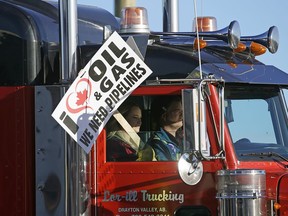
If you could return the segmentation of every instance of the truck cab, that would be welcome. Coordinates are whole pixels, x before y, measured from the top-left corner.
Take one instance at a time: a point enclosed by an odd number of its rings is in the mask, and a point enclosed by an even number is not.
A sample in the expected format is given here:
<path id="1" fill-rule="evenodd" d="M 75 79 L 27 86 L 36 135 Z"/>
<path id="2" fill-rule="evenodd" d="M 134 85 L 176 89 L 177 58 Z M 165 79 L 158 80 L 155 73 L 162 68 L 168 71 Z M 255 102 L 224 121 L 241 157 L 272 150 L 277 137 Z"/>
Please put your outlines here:
<path id="1" fill-rule="evenodd" d="M 183 119 L 183 126 L 179 134 L 179 143 L 182 153 L 178 160 L 122 161 L 107 161 L 107 129 L 103 129 L 88 154 L 71 138 L 51 116 L 53 111 L 72 83 L 61 81 L 61 57 L 59 11 L 58 3 L 46 1 L 24 1 L 0 0 L 0 85 L 1 117 L 2 121 L 1 152 L 1 184 L 0 206 L 5 215 L 130 215 L 136 216 L 227 215 L 286 215 L 288 211 L 287 167 L 288 163 L 288 128 L 287 107 L 284 94 L 288 87 L 288 74 L 272 65 L 268 65 L 257 60 L 257 56 L 263 54 L 267 51 L 276 52 L 278 45 L 278 31 L 274 25 L 262 37 L 241 37 L 239 23 L 233 20 L 226 28 L 187 32 L 154 32 L 148 28 L 147 24 L 138 26 L 139 22 L 124 26 L 121 19 L 100 8 L 78 5 L 78 21 L 77 70 L 83 69 L 113 31 L 117 32 L 128 44 L 132 39 L 138 47 L 136 51 L 153 73 L 128 96 L 142 107 L 142 125 L 138 135 L 145 144 L 156 130 L 155 126 L 157 114 L 153 108 L 159 97 L 181 96 Z M 138 12 L 145 9 L 137 7 Z"/>

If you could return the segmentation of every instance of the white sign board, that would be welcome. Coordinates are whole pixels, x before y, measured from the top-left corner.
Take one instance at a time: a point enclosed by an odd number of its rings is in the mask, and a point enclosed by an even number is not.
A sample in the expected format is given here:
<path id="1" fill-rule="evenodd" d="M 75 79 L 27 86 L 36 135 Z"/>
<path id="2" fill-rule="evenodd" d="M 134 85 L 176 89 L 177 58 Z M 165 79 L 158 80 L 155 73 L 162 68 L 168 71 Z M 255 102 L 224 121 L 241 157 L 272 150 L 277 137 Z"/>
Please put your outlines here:
<path id="1" fill-rule="evenodd" d="M 52 114 L 53 117 L 79 145 L 84 149 L 86 153 L 89 153 L 96 139 L 113 113 L 137 86 L 139 86 L 152 72 L 148 67 L 117 33 L 118 32 L 114 32 L 101 47 L 84 68 L 79 73 L 77 77 L 68 90 Z"/>

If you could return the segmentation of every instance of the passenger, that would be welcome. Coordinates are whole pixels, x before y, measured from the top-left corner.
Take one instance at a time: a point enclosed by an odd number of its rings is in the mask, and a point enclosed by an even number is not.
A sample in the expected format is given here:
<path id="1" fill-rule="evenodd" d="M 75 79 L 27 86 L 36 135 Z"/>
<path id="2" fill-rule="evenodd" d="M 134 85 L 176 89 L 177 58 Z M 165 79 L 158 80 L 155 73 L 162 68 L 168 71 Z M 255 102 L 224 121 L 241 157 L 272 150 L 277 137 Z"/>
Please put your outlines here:
<path id="1" fill-rule="evenodd" d="M 116 119 L 112 116 L 108 123 L 106 127 L 107 131 L 107 140 L 106 149 L 107 161 L 149 161 L 153 160 L 153 154 L 155 154 L 150 146 L 146 145 L 139 139 L 139 143 L 135 143 L 130 134 L 126 132 Z M 139 105 L 129 100 L 127 100 L 119 107 L 118 111 L 119 111 L 137 134 L 140 130 L 142 122 L 141 117 L 142 119 L 142 113 L 141 109 Z M 136 147 L 139 146 L 139 148 Z"/>
<path id="2" fill-rule="evenodd" d="M 164 96 L 164 97 L 157 99 L 153 106 L 155 111 L 155 108 L 159 110 L 155 112 L 158 118 L 158 131 L 155 132 L 149 140 L 147 144 L 148 144 L 154 149 L 156 156 L 157 161 L 164 161 L 177 160 L 180 158 L 182 150 L 180 145 L 181 141 L 180 142 L 177 135 L 182 133 L 183 120 L 182 109 L 182 104 L 180 96 Z"/>

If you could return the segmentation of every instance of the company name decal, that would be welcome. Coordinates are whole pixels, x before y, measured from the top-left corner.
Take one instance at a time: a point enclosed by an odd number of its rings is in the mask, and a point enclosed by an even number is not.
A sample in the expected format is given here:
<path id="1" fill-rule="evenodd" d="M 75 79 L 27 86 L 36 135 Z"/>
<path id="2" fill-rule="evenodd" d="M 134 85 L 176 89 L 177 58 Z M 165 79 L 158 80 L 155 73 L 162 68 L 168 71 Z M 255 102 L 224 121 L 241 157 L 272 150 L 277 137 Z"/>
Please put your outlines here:
<path id="1" fill-rule="evenodd" d="M 184 194 L 173 193 L 172 191 L 168 191 L 164 190 L 160 193 L 150 193 L 146 190 L 142 190 L 138 192 L 136 191 L 127 191 L 125 195 L 121 195 L 116 193 L 110 193 L 110 191 L 106 190 L 105 192 L 104 190 L 103 202 L 108 202 L 115 201 L 122 202 L 120 201 L 133 202 L 141 201 L 146 202 L 159 202 L 176 201 L 180 203 L 181 205 L 184 201 Z"/>

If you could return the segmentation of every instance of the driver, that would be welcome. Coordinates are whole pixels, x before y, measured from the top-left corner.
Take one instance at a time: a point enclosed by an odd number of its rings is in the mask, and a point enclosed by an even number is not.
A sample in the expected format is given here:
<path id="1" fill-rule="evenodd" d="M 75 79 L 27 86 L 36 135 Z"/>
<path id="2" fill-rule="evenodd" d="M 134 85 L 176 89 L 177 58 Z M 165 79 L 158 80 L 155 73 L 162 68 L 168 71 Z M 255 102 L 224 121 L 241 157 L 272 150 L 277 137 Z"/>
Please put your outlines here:
<path id="1" fill-rule="evenodd" d="M 181 96 L 163 96 L 155 101 L 154 107 L 159 110 L 155 112 L 159 119 L 158 120 L 159 125 L 158 126 L 157 132 L 155 132 L 149 140 L 148 143 L 154 150 L 158 161 L 177 160 L 180 158 L 182 150 L 180 144 L 182 141 L 182 135 L 183 117 Z"/>

